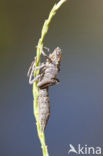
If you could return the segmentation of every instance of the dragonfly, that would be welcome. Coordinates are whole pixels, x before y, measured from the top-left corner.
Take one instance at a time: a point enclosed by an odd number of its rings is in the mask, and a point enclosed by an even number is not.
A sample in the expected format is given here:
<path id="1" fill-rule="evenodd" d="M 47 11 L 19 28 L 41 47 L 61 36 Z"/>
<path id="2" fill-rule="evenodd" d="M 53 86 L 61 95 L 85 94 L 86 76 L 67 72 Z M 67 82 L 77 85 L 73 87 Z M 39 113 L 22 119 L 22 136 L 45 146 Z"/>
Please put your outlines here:
<path id="1" fill-rule="evenodd" d="M 47 125 L 49 117 L 50 117 L 50 102 L 49 95 L 48 90 L 49 92 L 49 87 L 58 84 L 60 82 L 58 78 L 56 77 L 58 73 L 60 70 L 60 65 L 62 58 L 62 50 L 58 47 L 56 48 L 55 48 L 53 52 L 49 54 L 49 57 L 42 49 L 41 52 L 44 57 L 46 57 L 46 61 L 40 64 L 40 66 L 36 67 L 36 57 L 35 59 L 32 63 L 30 67 L 27 76 L 28 74 L 29 80 L 29 84 L 33 84 L 36 80 L 37 81 L 37 85 L 39 88 L 38 103 L 39 119 L 41 130 L 44 131 Z M 39 74 L 35 77 L 34 76 L 34 71 L 39 69 L 41 69 L 40 70 Z"/>

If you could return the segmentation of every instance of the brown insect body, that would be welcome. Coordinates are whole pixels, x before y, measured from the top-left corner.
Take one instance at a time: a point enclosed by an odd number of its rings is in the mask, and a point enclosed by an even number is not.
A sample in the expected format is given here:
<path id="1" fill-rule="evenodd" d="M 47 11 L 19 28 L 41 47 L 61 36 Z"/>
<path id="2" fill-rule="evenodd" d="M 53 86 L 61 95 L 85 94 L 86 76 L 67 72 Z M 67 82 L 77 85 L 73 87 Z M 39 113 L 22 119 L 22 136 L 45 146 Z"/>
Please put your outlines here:
<path id="1" fill-rule="evenodd" d="M 60 70 L 60 64 L 62 57 L 62 52 L 60 48 L 58 46 L 48 57 L 42 50 L 42 54 L 46 57 L 47 57 L 46 62 L 41 64 L 39 67 L 35 68 L 34 67 L 35 63 L 36 65 L 35 61 L 34 64 L 32 63 L 33 64 L 32 67 L 31 66 L 28 73 L 29 79 L 29 83 L 31 84 L 35 82 L 37 79 L 38 81 L 37 85 L 39 88 L 38 105 L 39 117 L 40 127 L 43 132 L 46 127 L 50 114 L 50 103 L 48 91 L 50 85 L 51 86 L 56 84 L 60 81 L 56 78 L 56 76 Z M 32 76 L 34 75 L 33 72 L 37 69 L 41 69 L 39 75 L 37 75 L 37 77 L 32 80 Z M 31 74 L 30 72 L 31 69 Z"/>
<path id="2" fill-rule="evenodd" d="M 47 59 L 44 67 L 40 72 L 41 76 L 37 85 L 39 88 L 38 106 L 39 112 L 39 117 L 41 129 L 43 132 L 46 127 L 50 114 L 50 103 L 49 96 L 48 92 L 49 86 L 55 85 L 55 84 L 60 81 L 56 78 L 57 73 L 60 71 L 60 63 L 62 56 L 62 52 L 60 48 L 58 47 L 49 55 L 49 59 Z"/>
<path id="3" fill-rule="evenodd" d="M 53 51 L 54 52 L 49 55 L 49 59 L 47 59 L 45 64 L 44 69 L 43 67 L 40 73 L 42 74 L 42 75 L 39 82 L 38 82 L 37 86 L 40 88 L 45 88 L 45 87 L 54 85 L 60 81 L 56 78 L 57 73 L 60 71 L 60 62 L 62 58 L 62 52 L 60 48 L 58 47 Z"/>

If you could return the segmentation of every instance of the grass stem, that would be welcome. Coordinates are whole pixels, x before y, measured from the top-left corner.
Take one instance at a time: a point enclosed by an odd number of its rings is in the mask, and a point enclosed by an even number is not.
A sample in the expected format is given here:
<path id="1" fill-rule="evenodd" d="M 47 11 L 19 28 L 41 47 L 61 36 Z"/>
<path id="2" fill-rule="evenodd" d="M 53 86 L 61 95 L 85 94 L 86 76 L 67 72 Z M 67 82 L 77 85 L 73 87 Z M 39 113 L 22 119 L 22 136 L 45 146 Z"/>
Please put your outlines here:
<path id="1" fill-rule="evenodd" d="M 36 81 L 33 85 L 33 99 L 34 97 L 33 106 L 33 111 L 36 121 L 37 130 L 38 136 L 40 141 L 43 154 L 43 156 L 49 156 L 48 150 L 45 140 L 45 133 L 41 131 L 39 120 L 38 107 L 38 102 L 39 88 L 37 87 L 37 83 Z M 48 19 L 46 19 L 42 28 L 41 35 L 41 36 L 38 42 L 36 54 L 37 59 L 36 60 L 36 67 L 40 65 L 40 59 L 41 51 L 43 48 L 43 44 L 46 33 L 47 34 L 49 27 L 50 23 L 52 19 L 56 13 L 57 11 L 66 0 L 61 0 L 56 4 L 55 4 L 49 14 L 49 15 Z M 35 72 L 34 70 L 34 75 L 36 78 L 37 74 L 38 76 L 39 70 L 36 70 Z"/>

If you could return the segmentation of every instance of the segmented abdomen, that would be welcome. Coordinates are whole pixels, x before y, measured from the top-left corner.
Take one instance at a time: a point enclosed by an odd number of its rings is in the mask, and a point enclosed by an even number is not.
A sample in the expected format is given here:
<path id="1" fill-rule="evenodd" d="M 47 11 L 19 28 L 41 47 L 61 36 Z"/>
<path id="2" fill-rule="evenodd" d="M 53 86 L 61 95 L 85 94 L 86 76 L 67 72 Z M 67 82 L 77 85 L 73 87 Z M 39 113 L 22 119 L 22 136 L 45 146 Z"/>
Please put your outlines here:
<path id="1" fill-rule="evenodd" d="M 50 114 L 50 102 L 48 92 L 48 87 L 44 89 L 39 89 L 38 104 L 39 118 L 40 126 L 42 131 L 44 131 L 44 130 L 46 127 Z"/>

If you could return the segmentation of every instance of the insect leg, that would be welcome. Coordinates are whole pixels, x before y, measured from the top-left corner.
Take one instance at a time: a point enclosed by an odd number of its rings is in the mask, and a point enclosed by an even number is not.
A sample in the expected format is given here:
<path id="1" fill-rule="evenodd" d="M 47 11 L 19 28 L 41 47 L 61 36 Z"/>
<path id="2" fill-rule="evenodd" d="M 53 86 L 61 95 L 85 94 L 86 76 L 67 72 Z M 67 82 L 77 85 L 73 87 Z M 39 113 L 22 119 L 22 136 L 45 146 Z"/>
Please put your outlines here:
<path id="1" fill-rule="evenodd" d="M 37 57 L 35 57 L 34 62 L 33 60 L 28 70 L 27 75 L 29 77 L 31 73 L 32 69 L 32 67 L 33 69 L 36 64 L 36 61 Z"/>
<path id="2" fill-rule="evenodd" d="M 32 68 L 33 71 L 38 70 L 44 67 L 45 65 L 45 63 L 40 64 L 42 65 L 35 67 L 34 65 Z"/>
<path id="3" fill-rule="evenodd" d="M 43 47 L 43 49 L 46 49 L 49 53 L 50 49 L 47 47 Z M 38 48 L 38 46 L 35 47 Z"/>
<path id="4" fill-rule="evenodd" d="M 42 50 L 41 51 L 42 55 L 47 58 L 51 63 L 52 61 L 46 53 Z"/>
<path id="5" fill-rule="evenodd" d="M 33 66 L 29 77 L 29 84 L 32 84 L 42 76 L 42 74 L 37 75 L 33 80 L 32 78 L 34 75 L 34 71 L 37 70 L 38 70 L 44 67 L 45 65 L 43 62 L 40 66 L 36 67 Z"/>
<path id="6" fill-rule="evenodd" d="M 49 52 L 51 50 L 47 47 L 42 47 L 45 49 Z"/>
<path id="7" fill-rule="evenodd" d="M 29 80 L 29 84 L 32 84 L 36 81 L 41 77 L 41 74 L 37 75 L 34 79 L 32 79 L 32 75 L 30 75 Z"/>
<path id="8" fill-rule="evenodd" d="M 33 66 L 35 62 L 36 61 L 33 61 L 30 66 L 28 70 L 27 75 L 29 77 Z"/>
<path id="9" fill-rule="evenodd" d="M 52 61 L 46 53 L 40 48 L 40 50 L 43 56 L 47 58 L 51 63 Z M 46 47 L 43 48 L 47 49 Z M 37 45 L 36 47 L 38 47 Z M 50 49 L 48 49 L 48 50 L 49 50 Z"/>

